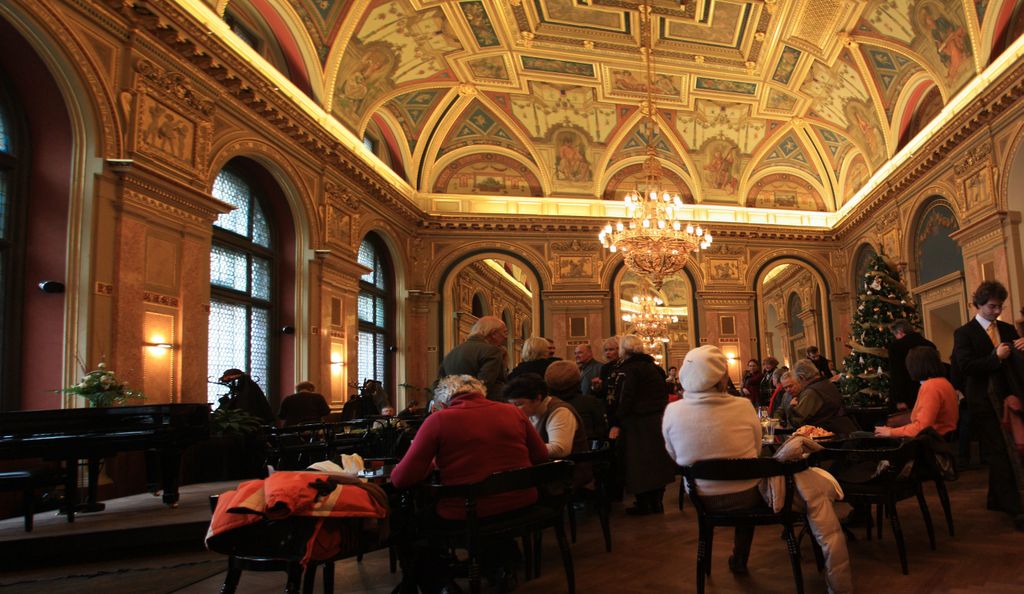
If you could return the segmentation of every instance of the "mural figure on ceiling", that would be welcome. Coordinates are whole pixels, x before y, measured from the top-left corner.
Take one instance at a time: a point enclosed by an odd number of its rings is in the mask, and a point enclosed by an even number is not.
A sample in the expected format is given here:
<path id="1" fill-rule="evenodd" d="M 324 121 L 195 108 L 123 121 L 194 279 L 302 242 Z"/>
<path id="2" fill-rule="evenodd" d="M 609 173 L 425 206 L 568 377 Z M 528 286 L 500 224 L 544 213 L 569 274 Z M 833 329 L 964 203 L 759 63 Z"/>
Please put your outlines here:
<path id="1" fill-rule="evenodd" d="M 722 140 L 709 142 L 705 151 L 704 178 L 710 189 L 728 192 L 735 192 L 738 186 L 738 179 L 736 175 L 738 151 L 736 146 Z"/>
<path id="2" fill-rule="evenodd" d="M 647 93 L 647 83 L 633 70 L 616 70 L 610 70 L 612 90 L 636 93 Z M 658 94 L 675 97 L 679 97 L 680 91 L 678 83 L 679 77 L 672 77 L 664 75 L 656 74 L 652 77 L 651 90 L 652 94 Z"/>
<path id="3" fill-rule="evenodd" d="M 848 133 L 856 139 L 860 140 L 870 162 L 876 165 L 880 164 L 885 158 L 885 145 L 876 120 L 871 111 L 871 107 L 861 101 L 849 101 L 845 107 L 846 115 L 850 123 Z"/>
<path id="4" fill-rule="evenodd" d="M 366 101 L 380 95 L 385 89 L 391 86 L 388 80 L 396 65 L 397 58 L 394 52 L 386 42 L 372 42 L 362 47 L 355 41 L 353 51 L 346 55 L 339 72 L 340 90 L 336 100 L 338 111 L 341 115 L 350 114 L 358 118 Z M 357 47 L 363 51 L 356 51 Z"/>
<path id="5" fill-rule="evenodd" d="M 951 21 L 943 12 L 941 6 L 931 3 L 924 3 L 918 8 L 917 17 L 923 30 L 929 34 L 942 63 L 946 68 L 946 79 L 948 83 L 953 83 L 971 55 L 965 27 Z"/>
<path id="6" fill-rule="evenodd" d="M 587 151 L 584 139 L 576 132 L 564 131 L 557 135 L 556 174 L 556 179 L 564 181 L 579 182 L 589 182 L 592 178 L 592 172 L 591 165 L 586 155 Z"/>

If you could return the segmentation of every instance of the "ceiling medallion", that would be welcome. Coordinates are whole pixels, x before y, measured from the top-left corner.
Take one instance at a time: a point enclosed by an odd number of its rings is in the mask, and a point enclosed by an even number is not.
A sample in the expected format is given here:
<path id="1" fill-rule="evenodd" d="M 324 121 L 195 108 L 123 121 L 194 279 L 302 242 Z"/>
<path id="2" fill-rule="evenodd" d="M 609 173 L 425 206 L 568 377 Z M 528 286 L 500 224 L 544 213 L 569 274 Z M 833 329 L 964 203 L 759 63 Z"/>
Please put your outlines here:
<path id="1" fill-rule="evenodd" d="M 645 346 L 650 352 L 655 347 L 669 342 L 669 324 L 678 322 L 678 316 L 661 313 L 658 308 L 665 304 L 659 297 L 645 293 L 632 296 L 632 301 L 637 310 L 627 312 L 622 315 L 622 320 L 631 326 L 629 332 L 641 338 Z"/>
<path id="2" fill-rule="evenodd" d="M 603 246 L 611 252 L 622 252 L 626 266 L 637 274 L 648 277 L 656 290 L 660 290 L 665 277 L 683 269 L 690 255 L 710 246 L 713 239 L 710 233 L 683 220 L 683 202 L 678 194 L 671 194 L 661 188 L 661 166 L 652 141 L 656 132 L 656 107 L 652 96 L 654 61 L 650 16 L 651 6 L 645 2 L 640 8 L 641 58 L 645 66 L 646 99 L 640 106 L 648 131 L 646 138 L 646 159 L 643 166 L 644 178 L 643 189 L 635 188 L 624 197 L 627 219 L 607 224 L 598 235 Z"/>

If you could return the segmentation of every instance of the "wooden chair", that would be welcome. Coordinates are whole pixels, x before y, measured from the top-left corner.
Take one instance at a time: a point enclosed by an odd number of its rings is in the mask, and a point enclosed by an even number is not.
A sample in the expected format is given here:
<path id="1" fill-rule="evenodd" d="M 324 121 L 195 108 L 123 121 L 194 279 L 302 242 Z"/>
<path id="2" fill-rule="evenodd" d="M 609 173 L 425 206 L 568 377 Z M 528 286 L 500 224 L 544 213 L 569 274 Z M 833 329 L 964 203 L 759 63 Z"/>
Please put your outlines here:
<path id="1" fill-rule="evenodd" d="M 835 460 L 831 470 L 841 484 L 845 495 L 844 500 L 855 505 L 867 506 L 867 538 L 871 540 L 873 523 L 877 526 L 878 539 L 882 537 L 883 514 L 889 517 L 897 548 L 903 575 L 908 573 L 907 552 L 896 503 L 915 496 L 921 511 L 932 551 L 936 548 L 934 529 L 928 506 L 923 493 L 921 476 L 913 470 L 921 452 L 919 442 L 911 440 L 869 438 L 845 440 L 838 448 L 829 450 L 829 457 Z M 859 469 L 874 469 L 864 478 Z M 871 505 L 875 507 L 875 519 L 872 523 Z"/>
<path id="2" fill-rule="evenodd" d="M 575 594 L 575 580 L 570 546 L 564 530 L 564 508 L 570 496 L 573 476 L 573 463 L 564 459 L 525 468 L 498 472 L 480 482 L 467 485 L 432 485 L 431 495 L 434 502 L 449 498 L 463 499 L 466 511 L 466 520 L 452 521 L 445 520 L 421 527 L 421 535 L 431 540 L 445 540 L 454 548 L 463 548 L 468 551 L 470 589 L 473 594 L 479 594 L 481 586 L 480 564 L 483 540 L 499 537 L 523 538 L 528 578 L 532 567 L 539 565 L 540 549 L 532 546 L 532 536 L 549 527 L 554 529 L 561 553 L 569 594 Z M 495 516 L 480 518 L 477 514 L 477 501 L 483 497 L 535 487 L 541 494 L 540 501 L 524 508 Z"/>
<path id="3" fill-rule="evenodd" d="M 608 490 L 608 483 L 613 453 L 608 442 L 599 440 L 594 443 L 591 451 L 568 455 L 566 459 L 571 461 L 575 464 L 589 464 L 592 470 L 594 483 L 593 491 L 581 488 L 574 489 L 572 498 L 573 502 L 581 502 L 592 501 L 599 518 L 605 543 L 606 552 L 611 552 L 612 548 L 610 528 L 610 496 Z M 576 509 L 572 506 L 567 506 L 571 540 L 575 545 L 577 533 L 577 526 Z"/>
<path id="4" fill-rule="evenodd" d="M 795 491 L 794 475 L 807 468 L 806 462 L 782 462 L 768 458 L 747 459 L 716 459 L 701 461 L 681 468 L 688 492 L 698 516 L 699 533 L 696 574 L 698 594 L 704 594 L 706 577 L 711 573 L 711 558 L 714 528 L 721 526 L 742 526 L 781 525 L 790 558 L 797 594 L 803 594 L 803 584 L 798 545 L 794 526 L 803 516 L 792 510 L 792 502 Z M 777 514 L 767 505 L 747 510 L 722 512 L 707 510 L 697 493 L 696 480 L 735 480 L 760 479 L 774 476 L 783 476 L 785 481 L 785 493 L 782 508 Z"/>
<path id="5" fill-rule="evenodd" d="M 323 594 L 334 594 L 334 561 L 354 555 L 365 539 L 361 533 L 362 520 L 358 518 L 335 520 L 350 524 L 354 535 L 341 554 L 327 560 L 312 560 L 304 569 L 301 563 L 318 518 L 296 517 L 275 521 L 267 520 L 236 530 L 229 550 L 216 550 L 228 556 L 228 569 L 220 594 L 235 594 L 243 571 L 280 571 L 286 573 L 285 594 L 300 594 L 313 594 L 317 569 L 323 567 Z M 219 495 L 210 495 L 210 510 L 215 511 Z"/>
<path id="6" fill-rule="evenodd" d="M 328 459 L 330 453 L 331 435 L 331 426 L 324 423 L 310 423 L 277 428 L 270 428 L 267 437 L 267 464 L 272 466 L 277 470 L 303 470 L 311 464 Z"/>

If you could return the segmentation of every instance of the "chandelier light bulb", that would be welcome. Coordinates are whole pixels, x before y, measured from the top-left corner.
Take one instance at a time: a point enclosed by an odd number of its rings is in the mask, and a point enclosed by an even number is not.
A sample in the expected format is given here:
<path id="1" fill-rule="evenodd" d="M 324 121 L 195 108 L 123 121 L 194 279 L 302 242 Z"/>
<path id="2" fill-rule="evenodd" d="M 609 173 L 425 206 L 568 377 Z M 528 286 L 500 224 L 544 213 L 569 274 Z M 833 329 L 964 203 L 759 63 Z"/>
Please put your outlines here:
<path id="1" fill-rule="evenodd" d="M 691 235 L 694 233 L 694 229 L 692 225 L 693 224 L 688 224 L 686 228 L 686 233 L 690 235 Z"/>
<path id="2" fill-rule="evenodd" d="M 675 231 L 680 231 L 681 227 L 681 223 L 679 221 L 675 221 L 672 226 Z"/>

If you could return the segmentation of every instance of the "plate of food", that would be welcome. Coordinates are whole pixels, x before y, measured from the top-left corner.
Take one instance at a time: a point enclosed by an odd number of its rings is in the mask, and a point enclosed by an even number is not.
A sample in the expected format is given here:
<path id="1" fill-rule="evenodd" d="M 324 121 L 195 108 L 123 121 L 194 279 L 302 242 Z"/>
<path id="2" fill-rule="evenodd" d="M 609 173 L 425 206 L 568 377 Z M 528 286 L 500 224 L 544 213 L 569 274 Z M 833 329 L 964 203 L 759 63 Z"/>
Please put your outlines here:
<path id="1" fill-rule="evenodd" d="M 803 425 L 794 431 L 793 436 L 802 436 L 817 440 L 829 439 L 835 437 L 835 434 L 823 428 L 811 425 Z"/>

